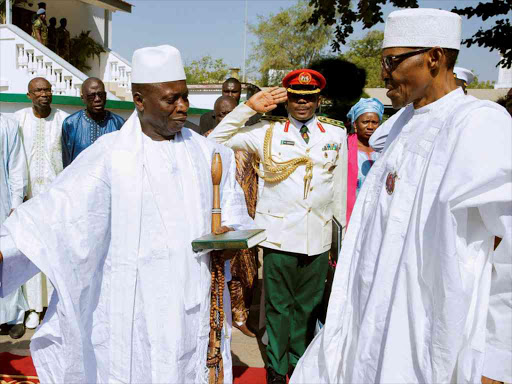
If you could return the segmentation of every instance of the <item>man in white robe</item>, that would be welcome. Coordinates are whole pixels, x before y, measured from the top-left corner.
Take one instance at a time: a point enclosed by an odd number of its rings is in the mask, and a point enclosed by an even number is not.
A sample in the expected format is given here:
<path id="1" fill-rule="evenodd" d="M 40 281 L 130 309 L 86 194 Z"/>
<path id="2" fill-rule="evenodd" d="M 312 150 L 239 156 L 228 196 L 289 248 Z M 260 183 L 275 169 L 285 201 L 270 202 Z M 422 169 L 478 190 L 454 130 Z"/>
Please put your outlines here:
<path id="1" fill-rule="evenodd" d="M 68 114 L 61 110 L 51 107 L 52 97 L 52 86 L 46 79 L 38 77 L 29 82 L 27 95 L 32 101 L 32 106 L 21 110 L 15 113 L 15 117 L 19 124 L 26 154 L 29 171 L 28 200 L 47 190 L 50 185 L 63 169 L 61 136 L 62 132 L 62 124 Z M 53 291 L 53 287 L 42 274 L 38 273 L 24 285 L 30 312 L 26 321 L 26 327 L 32 329 L 39 325 L 40 316 L 49 301 Z"/>
<path id="2" fill-rule="evenodd" d="M 22 204 L 27 188 L 27 168 L 25 155 L 18 129 L 18 125 L 16 121 L 7 118 L 0 113 L 0 223 L 2 223 L 10 214 L 15 208 Z M 21 338 L 25 332 L 25 328 L 23 323 L 26 309 L 28 311 L 28 306 L 24 297 L 21 287 L 20 287 L 4 298 L 0 298 L 0 326 L 6 330 L 12 339 L 16 339 Z"/>
<path id="3" fill-rule="evenodd" d="M 390 13 L 386 23 L 382 57 L 382 73 L 394 108 L 403 108 L 385 123 L 394 139 L 388 139 L 384 152 L 372 168 L 358 197 L 339 258 L 325 326 L 312 343 L 299 363 L 290 383 L 476 383 L 481 382 L 486 344 L 486 325 L 491 279 L 491 266 L 495 236 L 504 238 L 497 250 L 508 256 L 506 262 L 510 264 L 512 229 L 512 122 L 505 110 L 496 104 L 467 96 L 456 86 L 452 71 L 460 45 L 461 21 L 460 16 L 445 11 L 425 9 L 410 9 Z"/>
<path id="4" fill-rule="evenodd" d="M 222 154 L 223 176 L 220 188 L 223 225 L 238 229 L 251 227 L 253 223 L 247 214 L 243 192 L 235 179 L 235 162 L 233 152 L 183 127 L 189 105 L 185 75 L 179 52 L 171 46 L 138 49 L 133 56 L 132 89 L 136 110 L 120 131 L 104 135 L 77 157 L 62 173 L 47 192 L 35 197 L 16 210 L 0 230 L 0 250 L 3 256 L 0 294 L 7 294 L 40 269 L 48 276 L 56 290 L 43 322 L 32 339 L 31 352 L 41 382 L 69 383 L 207 383 L 206 360 L 209 336 L 210 280 L 210 258 L 208 252 L 193 254 L 190 241 L 210 232 L 212 200 L 211 161 L 215 152 Z M 230 347 L 230 307 L 228 290 L 225 286 L 224 304 L 226 317 L 221 346 L 224 364 L 224 383 L 232 382 Z"/>

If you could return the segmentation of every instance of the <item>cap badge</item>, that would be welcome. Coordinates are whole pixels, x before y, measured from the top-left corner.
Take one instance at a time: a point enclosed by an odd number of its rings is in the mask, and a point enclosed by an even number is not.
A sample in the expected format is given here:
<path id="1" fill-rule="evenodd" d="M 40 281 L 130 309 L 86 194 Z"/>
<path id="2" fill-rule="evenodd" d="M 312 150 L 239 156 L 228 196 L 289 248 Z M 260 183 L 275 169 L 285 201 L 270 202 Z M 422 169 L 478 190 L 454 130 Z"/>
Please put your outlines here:
<path id="1" fill-rule="evenodd" d="M 298 79 L 299 83 L 304 84 L 310 84 L 312 80 L 312 75 L 307 72 L 302 72 L 298 77 Z"/>

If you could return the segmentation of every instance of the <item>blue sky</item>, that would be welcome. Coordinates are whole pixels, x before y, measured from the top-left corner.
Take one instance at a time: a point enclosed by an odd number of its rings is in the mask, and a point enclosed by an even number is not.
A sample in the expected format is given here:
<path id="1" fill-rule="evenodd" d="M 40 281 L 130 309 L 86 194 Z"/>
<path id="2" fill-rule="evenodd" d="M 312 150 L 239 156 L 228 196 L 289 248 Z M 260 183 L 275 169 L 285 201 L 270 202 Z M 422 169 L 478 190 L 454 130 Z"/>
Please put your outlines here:
<path id="1" fill-rule="evenodd" d="M 241 68 L 243 61 L 245 0 L 127 0 L 134 5 L 132 14 L 117 12 L 113 14 L 113 49 L 130 61 L 134 50 L 141 47 L 154 45 L 169 44 L 176 46 L 181 52 L 185 63 L 209 55 L 216 58 L 222 58 L 228 65 Z M 500 58 L 496 51 L 491 52 L 487 49 L 474 46 L 468 49 L 463 45 L 457 65 L 472 69 L 478 75 L 480 80 L 497 80 L 498 72 L 496 65 Z M 248 15 L 249 23 L 257 23 L 257 15 L 266 16 L 296 4 L 296 0 L 248 0 Z M 451 10 L 455 4 L 460 8 L 477 5 L 480 0 L 420 0 L 420 7 L 437 8 Z M 474 17 L 463 21 L 463 37 L 471 37 L 482 25 L 485 29 L 493 25 L 493 20 L 482 21 Z M 368 30 L 363 30 L 361 26 L 356 26 L 352 39 L 362 38 Z M 247 40 L 247 58 L 251 51 L 251 44 L 257 40 L 248 33 Z M 384 18 L 395 8 L 389 6 L 384 6 Z M 383 30 L 384 25 L 380 24 L 373 28 Z"/>

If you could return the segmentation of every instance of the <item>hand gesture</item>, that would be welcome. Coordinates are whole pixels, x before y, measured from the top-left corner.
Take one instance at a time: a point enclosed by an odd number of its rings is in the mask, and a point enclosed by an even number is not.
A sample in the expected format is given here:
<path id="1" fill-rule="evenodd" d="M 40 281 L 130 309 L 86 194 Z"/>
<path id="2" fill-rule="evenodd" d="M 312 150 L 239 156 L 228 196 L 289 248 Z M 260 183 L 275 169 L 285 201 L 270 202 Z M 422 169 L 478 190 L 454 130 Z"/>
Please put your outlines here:
<path id="1" fill-rule="evenodd" d="M 284 103 L 287 99 L 287 92 L 285 88 L 274 87 L 267 90 L 261 91 L 252 96 L 246 103 L 250 108 L 259 113 L 265 113 L 269 112 L 277 107 L 277 104 Z"/>

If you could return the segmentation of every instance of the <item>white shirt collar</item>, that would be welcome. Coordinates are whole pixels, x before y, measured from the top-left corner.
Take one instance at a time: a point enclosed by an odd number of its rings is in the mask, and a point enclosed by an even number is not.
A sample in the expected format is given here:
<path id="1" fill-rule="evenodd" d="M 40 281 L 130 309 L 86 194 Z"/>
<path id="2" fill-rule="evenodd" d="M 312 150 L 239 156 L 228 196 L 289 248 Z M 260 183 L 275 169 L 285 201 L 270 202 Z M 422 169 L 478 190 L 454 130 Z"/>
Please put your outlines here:
<path id="1" fill-rule="evenodd" d="M 309 133 L 313 133 L 316 126 L 316 115 L 312 115 L 314 116 L 309 120 L 305 122 L 301 122 L 297 120 L 290 115 L 289 114 L 289 119 L 292 125 L 293 124 L 300 132 L 300 130 L 304 124 L 308 127 Z"/>
<path id="2" fill-rule="evenodd" d="M 455 100 L 460 97 L 464 97 L 466 96 L 463 91 L 461 87 L 458 88 L 445 95 L 439 99 L 427 105 L 417 109 L 414 109 L 414 115 L 420 115 L 437 109 L 440 105 L 444 105 L 446 103 L 451 103 Z"/>

